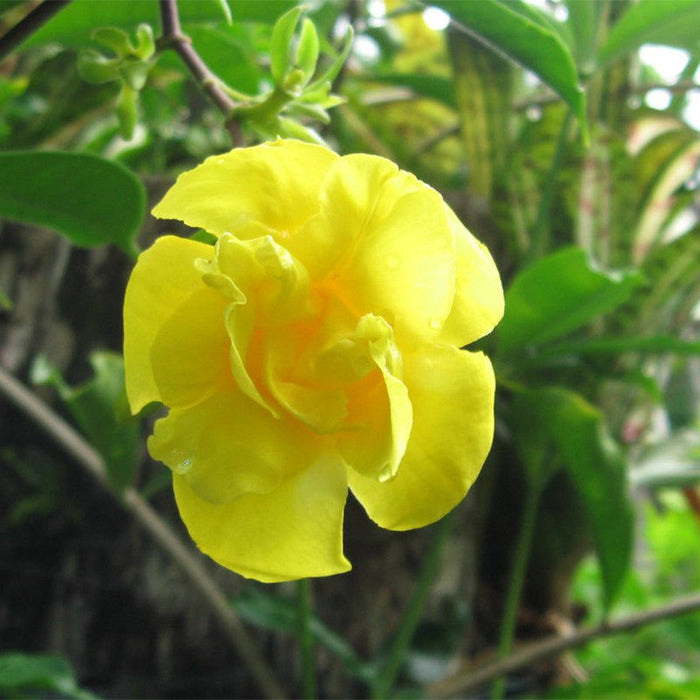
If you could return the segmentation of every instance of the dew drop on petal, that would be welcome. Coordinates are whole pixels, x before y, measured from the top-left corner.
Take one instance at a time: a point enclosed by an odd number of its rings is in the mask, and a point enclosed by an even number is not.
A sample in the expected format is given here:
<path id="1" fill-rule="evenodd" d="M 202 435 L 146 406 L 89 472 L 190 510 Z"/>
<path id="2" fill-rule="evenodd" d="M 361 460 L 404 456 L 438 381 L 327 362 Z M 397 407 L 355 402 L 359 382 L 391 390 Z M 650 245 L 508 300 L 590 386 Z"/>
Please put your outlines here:
<path id="1" fill-rule="evenodd" d="M 433 330 L 440 330 L 442 326 L 443 325 L 441 320 L 437 319 L 431 319 L 429 323 L 429 327 Z"/>
<path id="2" fill-rule="evenodd" d="M 189 472 L 192 466 L 192 461 L 190 457 L 179 460 L 172 468 L 174 472 L 179 475 L 184 475 Z"/>
<path id="3" fill-rule="evenodd" d="M 391 255 L 387 257 L 386 261 L 387 265 L 390 270 L 396 270 L 399 266 L 399 259 L 395 256 Z"/>

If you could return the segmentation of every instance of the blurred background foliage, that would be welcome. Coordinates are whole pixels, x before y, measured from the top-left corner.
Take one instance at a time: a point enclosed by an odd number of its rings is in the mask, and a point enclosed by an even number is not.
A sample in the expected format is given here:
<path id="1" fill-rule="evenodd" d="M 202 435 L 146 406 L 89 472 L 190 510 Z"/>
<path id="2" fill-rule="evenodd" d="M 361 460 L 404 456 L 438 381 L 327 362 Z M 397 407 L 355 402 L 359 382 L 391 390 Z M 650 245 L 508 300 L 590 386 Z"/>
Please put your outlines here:
<path id="1" fill-rule="evenodd" d="M 387 156 L 437 189 L 496 258 L 506 288 L 506 315 L 495 333 L 477 344 L 494 359 L 499 385 L 495 445 L 478 483 L 448 523 L 414 533 L 387 535 L 364 523 L 352 502 L 347 513 L 347 549 L 356 566 L 352 574 L 314 582 L 313 634 L 320 696 L 439 696 L 445 680 L 466 674 L 518 644 L 668 602 L 700 586 L 699 302 L 700 6 L 699 0 L 435 0 L 427 6 L 410 0 L 315 0 L 296 10 L 292 0 L 188 0 L 178 3 L 183 31 L 222 89 L 218 99 L 194 78 L 162 31 L 160 9 L 174 3 L 73 0 L 0 59 L 0 361 L 77 428 L 102 458 L 114 501 L 77 469 L 75 461 L 4 399 L 0 406 L 0 693 L 9 697 L 259 696 L 262 691 L 178 569 L 119 507 L 119 498 L 135 491 L 187 541 L 174 513 L 167 470 L 150 462 L 142 444 L 152 416 L 129 417 L 124 397 L 120 307 L 125 283 L 136 251 L 172 227 L 145 214 L 176 175 L 213 153 L 280 134 L 325 143 L 342 153 L 362 151 Z M 492 688 L 482 682 L 473 696 L 692 698 L 700 695 L 700 616 L 696 612 L 521 668 Z M 308 694 L 294 643 L 299 614 L 290 585 L 260 586 L 203 562 L 205 572 L 220 587 L 290 696 Z M 10 37 L 41 2 L 0 1 L 0 52 Z"/>

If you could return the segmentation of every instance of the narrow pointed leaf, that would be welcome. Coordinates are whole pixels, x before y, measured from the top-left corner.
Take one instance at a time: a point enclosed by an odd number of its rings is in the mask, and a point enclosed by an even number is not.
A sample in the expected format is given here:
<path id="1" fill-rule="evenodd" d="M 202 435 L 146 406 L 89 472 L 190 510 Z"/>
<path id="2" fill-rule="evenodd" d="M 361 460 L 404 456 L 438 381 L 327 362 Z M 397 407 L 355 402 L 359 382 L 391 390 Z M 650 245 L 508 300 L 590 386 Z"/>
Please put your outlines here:
<path id="1" fill-rule="evenodd" d="M 404 73 L 389 72 L 374 75 L 358 76 L 358 80 L 369 83 L 381 83 L 393 86 L 404 86 L 411 89 L 417 97 L 424 97 L 439 101 L 452 108 L 457 107 L 454 91 L 453 81 L 447 77 L 423 73 Z"/>
<path id="2" fill-rule="evenodd" d="M 354 32 L 351 25 L 349 26 L 345 36 L 343 47 L 338 55 L 327 69 L 323 73 L 323 74 L 308 87 L 308 92 L 312 92 L 317 89 L 321 88 L 325 83 L 331 83 L 338 75 L 351 51 L 354 37 Z"/>
<path id="3" fill-rule="evenodd" d="M 233 21 L 232 13 L 227 0 L 215 0 L 217 5 L 219 8 L 223 17 L 228 25 L 232 25 Z"/>
<path id="4" fill-rule="evenodd" d="M 297 49 L 296 65 L 302 72 L 304 76 L 302 83 L 306 84 L 313 75 L 316 69 L 316 65 L 319 55 L 319 40 L 315 25 L 311 20 L 305 18 L 302 24 L 302 29 Z"/>
<path id="5" fill-rule="evenodd" d="M 670 2 L 655 0 L 642 0 L 631 5 L 613 27 L 598 54 L 599 63 L 604 64 L 623 57 L 636 50 L 643 44 L 648 43 L 663 44 L 696 51 L 700 48 L 700 0 L 674 0 Z"/>
<path id="6" fill-rule="evenodd" d="M 585 124 L 585 100 L 572 54 L 558 32 L 537 16 L 522 2 L 503 3 L 498 0 L 431 0 L 430 4 L 438 6 L 445 11 L 467 31 L 486 43 L 492 48 L 535 74 L 561 96 L 581 121 Z"/>
<path id="7" fill-rule="evenodd" d="M 302 7 L 296 7 L 288 12 L 279 19 L 274 26 L 272 34 L 270 46 L 271 74 L 277 84 L 282 85 L 289 66 L 289 57 L 291 41 L 302 11 Z"/>
<path id="8" fill-rule="evenodd" d="M 646 354 L 672 354 L 684 356 L 691 355 L 700 355 L 700 341 L 691 341 L 668 335 L 656 335 L 641 337 L 615 337 L 593 338 L 558 343 L 549 347 L 538 355 L 542 359 L 565 356 L 612 354 L 618 354 L 631 352 Z"/>
<path id="9" fill-rule="evenodd" d="M 665 225 L 673 211 L 677 190 L 697 172 L 700 161 L 700 139 L 695 139 L 670 156 L 661 166 L 644 201 L 636 227 L 632 255 L 634 261 L 638 263 L 644 259 L 651 249 L 661 238 Z"/>
<path id="10" fill-rule="evenodd" d="M 518 393 L 515 397 L 512 416 L 516 446 L 530 473 L 538 469 L 535 460 L 545 461 L 551 448 L 555 450 L 563 466 L 569 473 L 582 499 L 591 529 L 603 580 L 603 605 L 608 610 L 619 591 L 630 564 L 632 548 L 633 514 L 627 490 L 627 468 L 625 456 L 606 430 L 602 414 L 579 395 L 565 388 L 547 387 Z M 548 465 L 542 464 L 539 468 L 546 469 Z"/>
<path id="11" fill-rule="evenodd" d="M 502 355 L 509 356 L 524 352 L 526 348 L 539 346 L 584 326 L 593 319 L 614 309 L 629 298 L 631 294 L 643 281 L 642 275 L 635 271 L 603 271 L 596 268 L 584 251 L 578 248 L 566 248 L 542 258 L 516 276 L 506 293 L 505 315 L 498 327 L 499 351 Z"/>

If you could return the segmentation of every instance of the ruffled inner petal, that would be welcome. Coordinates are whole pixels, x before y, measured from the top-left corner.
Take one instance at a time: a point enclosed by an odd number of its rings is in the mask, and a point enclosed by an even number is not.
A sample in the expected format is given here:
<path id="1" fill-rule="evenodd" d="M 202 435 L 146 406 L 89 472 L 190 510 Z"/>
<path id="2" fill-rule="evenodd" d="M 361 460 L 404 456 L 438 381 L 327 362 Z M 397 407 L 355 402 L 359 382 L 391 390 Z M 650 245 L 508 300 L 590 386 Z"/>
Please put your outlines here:
<path id="1" fill-rule="evenodd" d="M 314 576 L 325 576 L 349 571 L 350 565 L 342 551 L 343 514 L 347 491 L 345 468 L 334 457 L 316 457 L 307 469 L 284 481 L 271 493 L 245 495 L 230 503 L 214 504 L 200 498 L 185 477 L 174 475 L 175 496 L 182 517 L 193 539 L 202 551 L 219 563 L 245 576 L 266 582 L 276 582 Z"/>
<path id="2" fill-rule="evenodd" d="M 404 356 L 404 381 L 408 387 L 413 407 L 413 428 L 406 452 L 394 479 L 382 483 L 352 470 L 348 472 L 350 488 L 374 521 L 384 528 L 399 530 L 418 528 L 438 520 L 460 502 L 478 475 L 490 448 L 493 434 L 493 409 L 495 382 L 491 364 L 483 354 L 461 351 L 451 346 L 433 345 Z"/>
<path id="3" fill-rule="evenodd" d="M 225 325 L 230 341 L 230 365 L 231 373 L 240 390 L 247 396 L 270 413 L 275 418 L 280 417 L 277 409 L 261 394 L 259 382 L 257 385 L 251 374 L 248 360 L 249 348 L 253 337 L 255 320 L 255 308 L 252 303 L 244 305 L 230 305 L 226 311 L 225 318 Z M 256 371 L 255 376 L 260 376 Z"/>
<path id="4" fill-rule="evenodd" d="M 318 319 L 311 319 L 307 321 L 289 325 L 278 330 L 268 338 L 265 347 L 264 369 L 266 385 L 272 394 L 282 407 L 305 425 L 320 433 L 329 433 L 338 429 L 347 414 L 346 401 L 342 388 L 319 384 L 315 375 L 315 351 L 318 341 L 320 323 Z"/>
<path id="5" fill-rule="evenodd" d="M 413 412 L 407 389 L 402 380 L 402 360 L 394 341 L 392 329 L 382 318 L 368 314 L 358 322 L 355 339 L 366 344 L 368 356 L 375 370 L 349 388 L 348 417 L 345 428 L 337 435 L 337 444 L 343 458 L 352 469 L 371 478 L 385 481 L 395 476 L 405 452 L 413 425 Z M 357 359 L 351 356 L 350 361 L 356 363 Z"/>

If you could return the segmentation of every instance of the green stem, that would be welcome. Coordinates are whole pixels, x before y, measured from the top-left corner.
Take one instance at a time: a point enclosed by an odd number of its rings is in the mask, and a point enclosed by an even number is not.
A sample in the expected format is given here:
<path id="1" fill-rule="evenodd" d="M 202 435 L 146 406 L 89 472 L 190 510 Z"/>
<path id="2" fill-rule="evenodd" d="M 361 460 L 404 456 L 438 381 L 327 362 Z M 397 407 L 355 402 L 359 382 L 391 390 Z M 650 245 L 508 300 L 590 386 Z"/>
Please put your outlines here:
<path id="1" fill-rule="evenodd" d="M 317 697 L 317 690 L 314 641 L 311 629 L 312 604 L 311 597 L 311 582 L 308 578 L 297 581 L 297 603 L 298 625 L 297 631 L 300 650 L 301 663 L 302 697 L 306 700 L 312 700 Z"/>
<path id="2" fill-rule="evenodd" d="M 538 483 L 531 483 L 527 490 L 524 510 L 518 536 L 501 627 L 498 651 L 498 658 L 501 659 L 508 655 L 513 643 L 516 625 L 518 609 L 525 579 L 537 513 L 541 495 L 543 491 L 542 485 Z M 491 700 L 499 700 L 504 697 L 505 680 L 502 676 L 493 683 L 491 691 Z"/>
<path id="3" fill-rule="evenodd" d="M 442 519 L 437 525 L 421 568 L 414 591 L 401 620 L 399 628 L 393 640 L 384 665 L 381 671 L 375 678 L 371 684 L 371 696 L 377 700 L 388 698 L 393 687 L 396 677 L 402 666 L 409 646 L 421 617 L 429 593 L 439 568 L 442 551 L 454 524 L 454 511 Z"/>
<path id="4" fill-rule="evenodd" d="M 538 207 L 531 237 L 531 244 L 526 256 L 526 264 L 534 262 L 546 252 L 550 241 L 550 216 L 553 197 L 567 142 L 569 128 L 574 115 L 572 109 L 567 109 L 559 134 L 555 150 L 549 170 L 546 176 L 540 201 Z"/>

